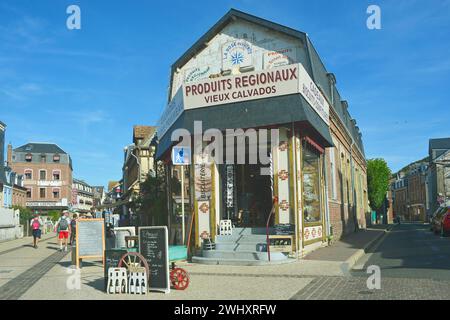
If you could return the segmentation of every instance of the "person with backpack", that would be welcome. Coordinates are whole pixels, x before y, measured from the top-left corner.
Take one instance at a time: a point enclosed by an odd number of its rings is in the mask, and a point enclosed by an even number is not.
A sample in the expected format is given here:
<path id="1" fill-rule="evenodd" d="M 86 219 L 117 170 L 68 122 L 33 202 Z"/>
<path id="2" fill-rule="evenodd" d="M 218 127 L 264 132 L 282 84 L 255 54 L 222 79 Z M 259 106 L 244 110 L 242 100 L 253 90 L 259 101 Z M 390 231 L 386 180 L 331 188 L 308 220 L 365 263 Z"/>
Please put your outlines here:
<path id="1" fill-rule="evenodd" d="M 76 235 L 76 233 L 77 217 L 78 217 L 76 213 L 74 213 L 72 219 L 71 218 L 70 228 L 71 226 L 70 240 L 69 244 L 71 247 L 74 243 Z"/>
<path id="2" fill-rule="evenodd" d="M 41 228 L 43 225 L 43 223 L 38 214 L 34 214 L 34 216 L 30 223 L 31 228 L 32 230 L 33 242 L 33 246 L 36 250 L 38 247 L 38 243 L 40 238 L 41 240 Z"/>
<path id="3" fill-rule="evenodd" d="M 63 251 L 63 242 L 64 244 L 64 251 L 67 251 L 67 246 L 69 237 L 70 229 L 70 220 L 68 211 L 64 211 L 61 216 L 57 222 L 55 226 L 56 231 L 57 230 L 60 247 L 60 251 Z"/>

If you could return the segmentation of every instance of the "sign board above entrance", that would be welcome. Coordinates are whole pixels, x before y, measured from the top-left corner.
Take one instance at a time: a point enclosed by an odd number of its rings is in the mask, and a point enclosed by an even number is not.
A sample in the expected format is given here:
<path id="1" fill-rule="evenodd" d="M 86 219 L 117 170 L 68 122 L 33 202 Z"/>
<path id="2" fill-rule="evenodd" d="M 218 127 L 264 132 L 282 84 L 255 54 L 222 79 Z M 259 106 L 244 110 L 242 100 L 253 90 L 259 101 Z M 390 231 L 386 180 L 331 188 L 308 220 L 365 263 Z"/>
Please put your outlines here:
<path id="1" fill-rule="evenodd" d="M 164 112 L 159 122 L 158 135 L 161 138 L 169 128 L 181 114 L 183 110 L 187 110 L 224 104 L 236 103 L 251 100 L 268 98 L 285 95 L 296 94 L 300 93 L 327 125 L 329 125 L 329 110 L 330 106 L 324 96 L 304 68 L 302 64 L 291 64 L 258 71 L 241 73 L 241 74 L 216 78 L 210 78 L 198 81 L 188 82 L 184 83 Z M 287 53 L 284 58 L 288 59 Z"/>
<path id="2" fill-rule="evenodd" d="M 232 76 L 209 79 L 183 85 L 183 97 L 185 110 L 222 104 L 234 103 L 248 100 L 259 99 L 291 94 L 298 92 L 299 77 L 299 64 L 285 66 L 256 72 L 248 72 Z"/>

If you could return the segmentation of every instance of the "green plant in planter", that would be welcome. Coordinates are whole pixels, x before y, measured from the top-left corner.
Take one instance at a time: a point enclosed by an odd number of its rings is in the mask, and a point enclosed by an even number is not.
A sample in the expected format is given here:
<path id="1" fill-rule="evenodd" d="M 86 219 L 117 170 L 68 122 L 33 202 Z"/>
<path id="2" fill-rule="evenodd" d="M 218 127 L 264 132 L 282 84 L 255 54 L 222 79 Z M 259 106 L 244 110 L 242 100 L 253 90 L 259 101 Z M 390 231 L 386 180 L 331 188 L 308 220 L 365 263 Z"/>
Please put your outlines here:
<path id="1" fill-rule="evenodd" d="M 335 237 L 331 234 L 332 235 L 328 235 L 327 238 L 328 244 L 331 244 L 334 238 Z"/>
<path id="2" fill-rule="evenodd" d="M 328 244 L 331 244 L 334 238 L 333 231 L 333 226 L 330 226 L 330 233 L 327 237 Z"/>

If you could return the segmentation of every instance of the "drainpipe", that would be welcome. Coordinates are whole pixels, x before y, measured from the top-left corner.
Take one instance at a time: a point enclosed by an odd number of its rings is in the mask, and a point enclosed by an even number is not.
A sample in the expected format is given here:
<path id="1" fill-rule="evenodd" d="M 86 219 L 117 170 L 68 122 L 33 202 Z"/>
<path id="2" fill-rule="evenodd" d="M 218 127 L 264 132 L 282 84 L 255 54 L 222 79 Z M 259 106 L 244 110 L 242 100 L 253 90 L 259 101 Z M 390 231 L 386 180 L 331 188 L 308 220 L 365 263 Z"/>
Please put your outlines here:
<path id="1" fill-rule="evenodd" d="M 324 153 L 324 159 L 323 163 L 325 175 L 324 179 L 325 185 L 325 211 L 326 209 L 325 216 L 325 221 L 327 232 L 327 236 L 330 236 L 331 234 L 330 212 L 329 207 L 329 201 L 328 182 L 328 176 L 329 172 L 328 167 L 326 164 L 326 153 Z"/>
<path id="2" fill-rule="evenodd" d="M 354 221 L 355 225 L 355 233 L 359 228 L 359 223 L 356 210 L 355 195 L 356 195 L 354 181 L 354 173 L 353 154 L 354 139 L 352 135 L 351 137 L 351 141 L 352 141 L 350 149 L 350 157 L 351 177 L 352 199 L 353 205 L 353 209 L 352 207 Z"/>

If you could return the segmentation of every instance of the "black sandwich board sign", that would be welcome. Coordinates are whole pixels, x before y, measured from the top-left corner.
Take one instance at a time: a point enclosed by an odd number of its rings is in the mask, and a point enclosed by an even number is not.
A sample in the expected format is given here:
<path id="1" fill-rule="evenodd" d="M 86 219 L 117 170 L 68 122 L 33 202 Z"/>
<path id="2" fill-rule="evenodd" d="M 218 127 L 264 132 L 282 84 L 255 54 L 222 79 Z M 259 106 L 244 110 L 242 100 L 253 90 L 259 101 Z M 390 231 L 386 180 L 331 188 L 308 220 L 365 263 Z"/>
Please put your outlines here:
<path id="1" fill-rule="evenodd" d="M 150 227 L 138 227 L 139 248 L 139 252 L 147 261 L 150 269 L 149 286 L 149 290 L 157 291 L 161 291 L 166 293 L 170 293 L 169 268 L 168 235 L 168 230 L 166 226 L 154 226 Z"/>

